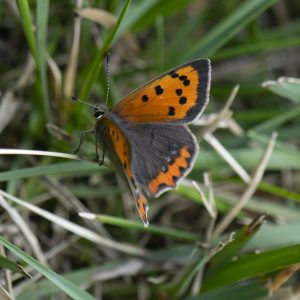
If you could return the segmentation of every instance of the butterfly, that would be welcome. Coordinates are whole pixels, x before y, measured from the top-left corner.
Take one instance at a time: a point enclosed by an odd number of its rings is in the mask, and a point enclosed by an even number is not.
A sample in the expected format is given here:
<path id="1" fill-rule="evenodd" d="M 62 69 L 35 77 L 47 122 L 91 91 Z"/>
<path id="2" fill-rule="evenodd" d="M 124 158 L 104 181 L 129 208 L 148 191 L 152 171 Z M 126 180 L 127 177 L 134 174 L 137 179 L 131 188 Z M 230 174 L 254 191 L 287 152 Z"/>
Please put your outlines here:
<path id="1" fill-rule="evenodd" d="M 210 86 L 211 66 L 209 59 L 199 59 L 179 66 L 163 74 L 135 90 L 109 109 L 104 105 L 93 105 L 96 122 L 94 129 L 82 133 L 76 153 L 78 152 L 86 133 L 94 133 L 96 141 L 96 156 L 99 161 L 99 146 L 103 148 L 101 163 L 103 163 L 105 149 L 109 149 L 108 155 L 113 164 L 117 167 L 126 178 L 137 207 L 140 216 L 146 228 L 149 223 L 147 218 L 148 206 L 145 193 L 151 196 L 157 197 L 166 191 L 177 187 L 179 183 L 192 169 L 199 151 L 198 141 L 187 126 L 200 116 L 208 103 Z"/>

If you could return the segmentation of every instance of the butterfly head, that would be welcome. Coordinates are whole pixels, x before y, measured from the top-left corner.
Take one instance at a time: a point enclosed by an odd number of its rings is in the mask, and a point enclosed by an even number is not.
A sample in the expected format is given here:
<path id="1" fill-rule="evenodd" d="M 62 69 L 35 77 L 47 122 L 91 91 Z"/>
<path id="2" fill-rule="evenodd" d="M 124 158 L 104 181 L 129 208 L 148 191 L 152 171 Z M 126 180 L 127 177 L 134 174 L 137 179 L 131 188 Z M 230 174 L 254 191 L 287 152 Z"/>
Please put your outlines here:
<path id="1" fill-rule="evenodd" d="M 105 114 L 106 110 L 106 106 L 105 105 L 101 105 L 97 104 L 93 106 L 94 110 L 94 115 L 95 119 L 99 120 L 102 119 Z"/>
<path id="2" fill-rule="evenodd" d="M 93 108 L 93 114 L 96 120 L 101 120 L 105 114 L 107 109 L 105 104 L 92 104 L 82 100 L 75 97 L 72 97 L 72 100 L 82 103 L 89 106 Z"/>

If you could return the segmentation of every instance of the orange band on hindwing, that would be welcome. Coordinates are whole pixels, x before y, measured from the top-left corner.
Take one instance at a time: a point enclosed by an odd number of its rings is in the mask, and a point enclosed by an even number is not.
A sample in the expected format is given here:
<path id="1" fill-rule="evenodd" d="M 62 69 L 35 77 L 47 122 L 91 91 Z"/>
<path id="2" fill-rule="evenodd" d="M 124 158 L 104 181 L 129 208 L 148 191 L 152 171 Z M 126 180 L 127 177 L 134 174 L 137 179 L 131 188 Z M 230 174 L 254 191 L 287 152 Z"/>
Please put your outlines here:
<path id="1" fill-rule="evenodd" d="M 167 187 L 175 187 L 179 178 L 189 169 L 190 165 L 190 159 L 192 156 L 190 152 L 189 151 L 187 146 L 186 146 L 181 149 L 179 153 L 179 157 L 171 164 L 167 168 L 166 172 L 160 172 L 157 176 L 157 177 L 150 181 L 149 185 L 148 186 L 149 191 L 154 195 L 158 193 L 162 190 Z"/>
<path id="2" fill-rule="evenodd" d="M 149 223 L 149 222 L 147 218 L 148 209 L 149 209 L 146 198 L 143 195 L 137 191 L 135 195 L 136 199 L 136 203 L 137 207 L 140 217 L 141 218 L 143 222 L 145 227 L 148 227 Z"/>

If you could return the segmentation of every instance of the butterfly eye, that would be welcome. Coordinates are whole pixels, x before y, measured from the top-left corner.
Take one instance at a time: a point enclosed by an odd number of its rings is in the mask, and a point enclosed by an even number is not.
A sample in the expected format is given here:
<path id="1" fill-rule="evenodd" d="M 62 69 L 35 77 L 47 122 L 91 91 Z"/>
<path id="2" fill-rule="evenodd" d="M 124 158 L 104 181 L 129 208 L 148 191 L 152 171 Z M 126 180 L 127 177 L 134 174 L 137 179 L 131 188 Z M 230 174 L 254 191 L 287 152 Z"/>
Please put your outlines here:
<path id="1" fill-rule="evenodd" d="M 94 117 L 98 119 L 99 119 L 104 115 L 104 111 L 100 109 L 96 108 L 98 109 L 95 109 L 94 113 Z"/>

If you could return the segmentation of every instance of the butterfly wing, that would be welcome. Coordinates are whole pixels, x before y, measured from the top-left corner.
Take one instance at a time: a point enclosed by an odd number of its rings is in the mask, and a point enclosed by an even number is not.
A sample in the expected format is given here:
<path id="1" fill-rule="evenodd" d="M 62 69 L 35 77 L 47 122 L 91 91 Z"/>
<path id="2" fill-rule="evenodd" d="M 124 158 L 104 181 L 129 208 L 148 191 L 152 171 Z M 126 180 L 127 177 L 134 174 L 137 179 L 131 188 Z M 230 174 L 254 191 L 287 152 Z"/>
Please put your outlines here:
<path id="1" fill-rule="evenodd" d="M 137 207 L 140 216 L 145 226 L 147 227 L 149 223 L 147 217 L 148 207 L 147 200 L 138 188 L 132 168 L 132 158 L 131 147 L 126 137 L 121 129 L 114 122 L 107 118 L 104 118 L 96 124 L 96 134 L 101 136 L 104 147 L 109 149 L 108 153 L 111 160 L 116 167 L 125 178 L 128 183 Z"/>
<path id="2" fill-rule="evenodd" d="M 176 187 L 181 179 L 187 175 L 193 166 L 198 153 L 198 145 L 196 139 L 187 127 L 182 125 L 178 126 L 170 124 L 165 124 L 149 123 L 128 124 L 126 131 L 126 135 L 131 142 L 133 159 L 132 166 L 132 172 L 137 182 L 141 185 L 152 195 L 156 197 L 165 191 Z"/>
<path id="3" fill-rule="evenodd" d="M 197 118 L 203 111 L 208 101 L 210 82 L 210 62 L 207 58 L 190 62 L 173 69 L 146 84 L 130 94 L 107 112 L 106 116 L 100 119 L 96 126 L 97 135 L 101 134 L 105 147 L 110 149 L 109 153 L 111 159 L 118 169 L 121 169 L 128 182 L 141 218 L 146 226 L 148 226 L 147 213 L 148 207 L 147 202 L 139 187 L 141 186 L 152 195 L 156 197 L 165 191 L 176 187 L 181 179 L 188 174 L 194 163 L 198 153 L 198 145 L 196 139 L 185 125 Z"/>
<path id="4" fill-rule="evenodd" d="M 120 117 L 129 122 L 138 122 L 140 123 L 147 122 L 172 123 L 177 124 L 186 124 L 191 122 L 199 116 L 203 111 L 209 99 L 210 78 L 211 68 L 209 59 L 202 59 L 189 62 L 171 70 L 144 85 L 128 95 L 111 109 L 112 111 Z"/>

